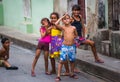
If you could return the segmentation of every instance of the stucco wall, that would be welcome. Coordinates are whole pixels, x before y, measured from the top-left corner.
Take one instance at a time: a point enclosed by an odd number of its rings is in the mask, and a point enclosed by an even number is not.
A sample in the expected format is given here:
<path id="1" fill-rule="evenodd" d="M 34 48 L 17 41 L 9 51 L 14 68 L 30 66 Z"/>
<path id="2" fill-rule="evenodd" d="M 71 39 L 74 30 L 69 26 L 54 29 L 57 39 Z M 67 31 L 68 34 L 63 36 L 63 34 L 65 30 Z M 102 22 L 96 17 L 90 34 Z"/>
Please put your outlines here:
<path id="1" fill-rule="evenodd" d="M 54 0 L 54 11 L 59 13 L 60 17 L 61 16 L 66 12 L 67 12 L 68 3 L 67 0 Z"/>
<path id="2" fill-rule="evenodd" d="M 48 17 L 49 19 L 50 13 L 54 12 L 53 11 L 53 0 L 43 0 L 45 1 L 41 0 L 32 0 L 32 19 L 33 27 L 34 31 L 33 29 L 34 33 L 38 33 L 37 34 L 39 33 L 40 22 L 43 17 Z"/>
<path id="3" fill-rule="evenodd" d="M 23 6 L 22 0 L 3 0 L 3 4 L 4 14 L 4 25 L 9 26 L 13 28 L 19 29 L 19 27 L 21 23 L 24 19 L 23 16 L 23 12 L 22 14 L 23 10 L 22 6 L 23 8 L 22 4 Z"/>
<path id="4" fill-rule="evenodd" d="M 112 57 L 115 57 L 120 59 L 120 31 L 112 31 L 111 36 L 111 45 L 112 45 L 111 49 L 111 53 Z"/>
<path id="5" fill-rule="evenodd" d="M 28 25 L 27 25 L 25 21 L 24 14 L 24 7 L 23 0 L 3 0 L 4 17 L 4 25 L 9 26 L 11 28 L 17 29 L 22 31 L 23 32 L 25 31 Z M 53 10 L 53 0 L 43 0 L 45 1 L 41 0 L 31 0 L 31 13 L 32 15 L 29 22 L 28 24 L 30 23 L 31 25 L 32 23 L 33 28 L 34 29 L 32 29 L 34 33 L 39 34 L 40 20 L 44 17 L 49 17 L 50 14 Z"/>

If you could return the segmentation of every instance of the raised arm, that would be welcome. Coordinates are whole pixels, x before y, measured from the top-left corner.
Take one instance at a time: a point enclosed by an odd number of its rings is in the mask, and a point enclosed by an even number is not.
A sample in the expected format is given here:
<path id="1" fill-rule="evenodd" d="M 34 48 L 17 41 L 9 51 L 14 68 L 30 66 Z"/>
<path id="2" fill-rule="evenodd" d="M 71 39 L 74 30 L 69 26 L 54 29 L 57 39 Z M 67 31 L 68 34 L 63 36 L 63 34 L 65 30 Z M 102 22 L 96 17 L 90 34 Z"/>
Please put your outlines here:
<path id="1" fill-rule="evenodd" d="M 62 26 L 59 25 L 60 21 L 67 15 L 67 13 L 61 17 L 57 20 L 55 24 L 57 28 L 62 29 L 63 29 Z"/>

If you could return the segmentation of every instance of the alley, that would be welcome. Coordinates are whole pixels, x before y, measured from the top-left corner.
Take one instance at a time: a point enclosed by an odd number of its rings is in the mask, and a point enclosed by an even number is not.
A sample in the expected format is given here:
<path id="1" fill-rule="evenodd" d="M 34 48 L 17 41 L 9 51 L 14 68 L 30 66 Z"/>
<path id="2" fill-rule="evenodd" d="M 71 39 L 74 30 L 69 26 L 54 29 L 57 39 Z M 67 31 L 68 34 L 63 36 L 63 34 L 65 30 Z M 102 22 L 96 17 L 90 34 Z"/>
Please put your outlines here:
<path id="1" fill-rule="evenodd" d="M 30 72 L 31 68 L 31 64 L 34 57 L 34 52 L 23 48 L 12 44 L 10 48 L 10 58 L 9 60 L 12 65 L 15 65 L 19 67 L 19 69 L 17 70 L 7 70 L 3 67 L 0 67 L 0 82 L 9 82 L 7 81 L 12 82 L 42 82 L 40 81 L 45 82 L 55 82 L 54 77 L 55 79 L 56 75 L 49 75 L 51 76 L 45 75 L 44 70 L 44 64 L 43 55 L 40 56 L 42 57 L 40 57 L 36 67 L 36 75 L 38 76 L 34 77 L 31 77 Z M 79 75 L 78 73 L 79 79 L 75 80 L 65 76 L 60 78 L 62 78 L 62 81 L 60 82 L 74 82 L 72 81 L 77 82 L 107 82 L 100 79 L 90 75 L 86 74 L 83 72 L 82 71 Z M 0 45 L 1 47 L 1 43 Z M 49 67 L 50 69 L 50 66 Z"/>

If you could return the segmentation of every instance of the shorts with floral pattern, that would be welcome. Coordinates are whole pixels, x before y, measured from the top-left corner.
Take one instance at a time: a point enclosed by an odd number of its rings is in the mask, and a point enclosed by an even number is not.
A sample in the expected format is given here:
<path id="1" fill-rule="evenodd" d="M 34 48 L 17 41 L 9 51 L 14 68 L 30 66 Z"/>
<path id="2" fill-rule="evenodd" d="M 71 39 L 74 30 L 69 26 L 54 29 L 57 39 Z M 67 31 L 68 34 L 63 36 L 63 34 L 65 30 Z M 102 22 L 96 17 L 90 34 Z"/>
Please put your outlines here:
<path id="1" fill-rule="evenodd" d="M 60 58 L 61 61 L 65 61 L 68 60 L 72 62 L 74 62 L 76 58 L 75 49 L 75 45 L 69 46 L 67 46 L 63 44 L 61 47 Z"/>

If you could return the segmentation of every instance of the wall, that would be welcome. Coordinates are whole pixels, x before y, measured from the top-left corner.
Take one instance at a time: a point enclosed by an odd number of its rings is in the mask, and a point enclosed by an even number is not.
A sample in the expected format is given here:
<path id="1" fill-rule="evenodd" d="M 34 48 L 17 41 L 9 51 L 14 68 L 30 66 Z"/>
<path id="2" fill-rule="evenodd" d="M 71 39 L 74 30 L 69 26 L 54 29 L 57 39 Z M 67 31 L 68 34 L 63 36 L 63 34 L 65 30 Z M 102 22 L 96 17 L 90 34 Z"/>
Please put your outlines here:
<path id="1" fill-rule="evenodd" d="M 40 21 L 43 17 L 48 17 L 49 19 L 50 13 L 54 12 L 53 11 L 53 0 L 43 0 L 45 1 L 41 0 L 33 0 L 31 1 L 32 3 L 32 16 L 33 30 L 34 28 L 33 32 L 38 34 L 39 33 Z"/>
<path id="2" fill-rule="evenodd" d="M 1 1 L 0 4 L 0 25 L 3 25 L 3 5 Z"/>
<path id="3" fill-rule="evenodd" d="M 41 0 L 31 0 L 31 15 L 32 15 L 29 22 L 26 22 L 24 16 L 24 7 L 23 0 L 3 0 L 4 17 L 4 24 L 5 26 L 9 26 L 9 28 L 12 28 L 20 30 L 21 32 L 25 32 L 26 34 L 25 29 L 26 31 L 30 31 L 32 30 L 33 33 L 39 34 L 37 33 L 39 33 L 40 21 L 43 17 L 49 17 L 50 13 L 53 12 L 53 0 L 43 0 L 45 1 Z"/>
<path id="4" fill-rule="evenodd" d="M 68 3 L 67 0 L 54 0 L 54 11 L 59 13 L 60 17 L 61 16 L 66 12 L 67 12 Z"/>
<path id="5" fill-rule="evenodd" d="M 21 24 L 23 20 L 24 22 L 23 9 L 23 5 L 22 0 L 3 0 L 3 4 L 4 14 L 4 24 L 5 26 L 9 26 L 9 28 L 12 28 L 19 29 L 19 28 Z"/>
<path id="6" fill-rule="evenodd" d="M 86 18 L 87 22 L 87 26 L 86 26 L 88 31 L 87 32 L 89 36 L 89 37 L 91 40 L 96 33 L 97 33 L 98 25 L 98 4 L 96 3 L 99 3 L 95 0 L 92 0 L 92 3 L 90 0 L 86 0 L 87 4 L 86 2 L 87 6 L 86 5 L 87 10 L 87 14 Z"/>
<path id="7" fill-rule="evenodd" d="M 120 60 L 120 37 L 119 39 L 120 35 L 120 31 L 112 31 L 111 34 L 111 47 L 112 45 L 111 50 L 111 56 L 117 58 L 119 58 Z"/>

